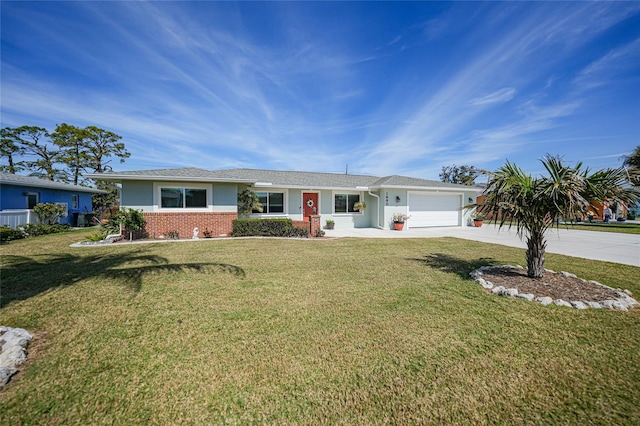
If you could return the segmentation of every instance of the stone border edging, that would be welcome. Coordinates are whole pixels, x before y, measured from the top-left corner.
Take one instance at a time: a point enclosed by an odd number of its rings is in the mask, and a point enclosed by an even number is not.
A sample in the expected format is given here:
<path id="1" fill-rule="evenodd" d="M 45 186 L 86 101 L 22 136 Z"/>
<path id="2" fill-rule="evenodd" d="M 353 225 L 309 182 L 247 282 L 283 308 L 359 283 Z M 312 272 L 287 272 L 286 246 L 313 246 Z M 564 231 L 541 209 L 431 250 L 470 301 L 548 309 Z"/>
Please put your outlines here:
<path id="1" fill-rule="evenodd" d="M 32 334 L 21 328 L 12 328 L 4 326 L 0 326 L 0 390 L 10 381 L 12 376 L 18 372 L 17 366 L 24 364 L 27 359 L 27 348 L 33 338 Z"/>
<path id="2" fill-rule="evenodd" d="M 588 281 L 567 272 L 561 271 L 560 274 L 568 277 L 580 279 L 581 281 L 586 282 L 604 287 L 613 291 L 618 295 L 618 299 L 611 299 L 599 302 L 593 301 L 565 301 L 561 299 L 554 300 L 550 297 L 538 297 L 530 293 L 520 294 L 516 288 L 507 288 L 503 286 L 496 286 L 483 278 L 483 272 L 495 269 L 502 269 L 506 268 L 517 269 L 525 269 L 521 266 L 504 265 L 502 266 L 484 266 L 471 272 L 470 277 L 485 289 L 496 295 L 518 298 L 530 301 L 534 301 L 546 306 L 552 304 L 580 309 L 586 309 L 591 308 L 595 309 L 604 308 L 626 311 L 631 307 L 635 307 L 640 306 L 640 303 L 632 297 L 632 293 L 628 290 L 623 290 L 615 289 L 592 280 Z M 546 272 L 555 273 L 555 271 L 545 269 Z"/>

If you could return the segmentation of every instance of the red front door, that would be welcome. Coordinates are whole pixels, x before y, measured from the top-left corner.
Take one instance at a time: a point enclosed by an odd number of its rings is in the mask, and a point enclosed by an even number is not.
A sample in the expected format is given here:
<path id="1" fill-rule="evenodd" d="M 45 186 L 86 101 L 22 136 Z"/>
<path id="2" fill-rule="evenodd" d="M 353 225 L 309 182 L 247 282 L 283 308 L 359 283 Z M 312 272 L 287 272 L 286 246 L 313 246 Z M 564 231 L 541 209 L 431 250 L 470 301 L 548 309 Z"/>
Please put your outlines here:
<path id="1" fill-rule="evenodd" d="M 318 193 L 303 193 L 302 199 L 303 199 L 303 221 L 309 221 L 309 216 L 314 215 L 319 213 L 318 198 Z"/>

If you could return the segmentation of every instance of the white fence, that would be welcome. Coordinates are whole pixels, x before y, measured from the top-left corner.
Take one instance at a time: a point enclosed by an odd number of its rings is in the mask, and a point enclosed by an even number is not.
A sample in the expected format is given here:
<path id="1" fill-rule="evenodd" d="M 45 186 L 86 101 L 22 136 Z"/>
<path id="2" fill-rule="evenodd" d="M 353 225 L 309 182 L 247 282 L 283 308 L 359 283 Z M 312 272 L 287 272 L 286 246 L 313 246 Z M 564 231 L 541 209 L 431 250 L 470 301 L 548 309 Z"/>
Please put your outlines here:
<path id="1" fill-rule="evenodd" d="M 7 225 L 11 228 L 15 229 L 20 226 L 27 224 L 33 224 L 38 223 L 37 215 L 31 210 L 26 210 L 6 210 L 0 211 L 0 226 L 4 226 Z"/>

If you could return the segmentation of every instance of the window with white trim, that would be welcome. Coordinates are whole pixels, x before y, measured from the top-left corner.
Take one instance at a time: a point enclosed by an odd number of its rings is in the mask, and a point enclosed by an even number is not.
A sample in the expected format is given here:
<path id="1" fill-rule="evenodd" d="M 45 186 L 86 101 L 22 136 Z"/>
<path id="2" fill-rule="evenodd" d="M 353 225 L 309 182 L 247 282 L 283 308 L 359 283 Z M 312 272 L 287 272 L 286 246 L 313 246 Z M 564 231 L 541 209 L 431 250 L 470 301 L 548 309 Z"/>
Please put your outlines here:
<path id="1" fill-rule="evenodd" d="M 360 213 L 359 210 L 354 209 L 354 205 L 360 201 L 360 193 L 334 193 L 334 213 L 340 214 L 341 213 Z"/>
<path id="2" fill-rule="evenodd" d="M 206 189 L 182 187 L 160 187 L 160 208 L 207 208 L 207 194 Z"/>
<path id="3" fill-rule="evenodd" d="M 262 205 L 262 214 L 277 214 L 285 212 L 284 205 L 285 197 L 283 192 L 254 192 L 258 197 L 259 201 Z M 258 211 L 254 210 L 253 213 L 259 213 Z"/>
<path id="4" fill-rule="evenodd" d="M 39 194 L 36 192 L 26 192 L 27 209 L 33 209 L 39 202 Z"/>

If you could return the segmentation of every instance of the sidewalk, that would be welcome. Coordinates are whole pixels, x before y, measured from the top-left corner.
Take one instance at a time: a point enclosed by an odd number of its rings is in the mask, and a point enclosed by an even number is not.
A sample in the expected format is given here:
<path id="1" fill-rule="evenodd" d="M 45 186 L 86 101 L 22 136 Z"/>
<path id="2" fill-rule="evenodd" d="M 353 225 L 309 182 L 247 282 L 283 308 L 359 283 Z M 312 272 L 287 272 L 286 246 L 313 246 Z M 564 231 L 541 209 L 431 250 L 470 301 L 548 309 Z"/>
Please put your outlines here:
<path id="1" fill-rule="evenodd" d="M 546 235 L 547 245 L 547 252 L 576 257 L 630 265 L 640 267 L 640 235 L 563 229 L 563 228 L 549 230 Z M 366 228 L 362 228 L 343 230 L 327 230 L 326 235 L 330 237 L 383 238 L 418 238 L 451 237 L 504 245 L 526 249 L 526 243 L 517 237 L 515 228 L 509 229 L 505 227 L 499 230 L 497 225 L 486 224 L 479 228 L 466 226 L 460 227 L 425 228 L 407 229 L 400 231 Z"/>

